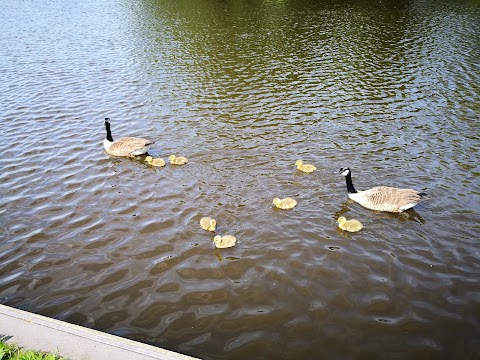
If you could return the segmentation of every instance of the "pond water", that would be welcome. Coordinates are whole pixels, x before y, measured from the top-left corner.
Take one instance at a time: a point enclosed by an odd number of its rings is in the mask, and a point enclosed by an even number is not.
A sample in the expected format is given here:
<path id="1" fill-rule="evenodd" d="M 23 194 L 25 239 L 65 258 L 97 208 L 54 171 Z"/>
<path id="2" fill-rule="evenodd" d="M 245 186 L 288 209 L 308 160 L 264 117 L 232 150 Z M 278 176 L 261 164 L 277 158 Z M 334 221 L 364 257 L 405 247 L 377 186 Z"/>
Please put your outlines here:
<path id="1" fill-rule="evenodd" d="M 470 359 L 480 357 L 480 169 L 479 162 L 480 66 L 480 4 L 476 1 L 426 1 L 202 0 L 85 0 L 77 2 L 28 0 L 3 0 L 0 5 L 0 192 L 0 303 L 206 359 L 321 359 L 426 358 Z M 350 166 L 357 189 L 383 185 L 413 188 L 428 193 L 428 199 L 402 215 L 370 211 L 348 200 L 344 179 L 337 170 Z M 188 165 L 151 168 L 141 159 L 111 158 L 103 151 L 104 117 L 111 117 L 113 137 L 138 136 L 156 140 L 149 153 L 166 159 L 172 154 L 187 156 Z M 211 235 L 197 224 L 203 215 L 216 218 L 218 235 L 233 234 L 238 238 L 235 248 L 215 250 Z M 335 226 L 339 215 L 360 220 L 365 228 L 358 233 L 345 233 Z M 283 211 L 272 208 L 272 198 L 289 196 L 299 201 L 295 210 Z M 294 168 L 296 159 L 317 165 L 318 171 L 305 175 Z"/>

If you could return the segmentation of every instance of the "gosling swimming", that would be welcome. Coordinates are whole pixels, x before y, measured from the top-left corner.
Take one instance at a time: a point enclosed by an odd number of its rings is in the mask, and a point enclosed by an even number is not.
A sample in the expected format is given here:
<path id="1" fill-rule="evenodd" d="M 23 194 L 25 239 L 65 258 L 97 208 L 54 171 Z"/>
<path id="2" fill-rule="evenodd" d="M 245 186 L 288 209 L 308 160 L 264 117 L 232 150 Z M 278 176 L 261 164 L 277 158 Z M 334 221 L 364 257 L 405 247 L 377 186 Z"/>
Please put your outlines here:
<path id="1" fill-rule="evenodd" d="M 303 164 L 303 161 L 301 160 L 297 160 L 295 164 L 296 164 L 297 169 L 303 172 L 307 173 L 311 173 L 317 169 L 314 165 L 310 164 Z"/>
<path id="2" fill-rule="evenodd" d="M 124 137 L 114 141 L 112 135 L 110 125 L 110 118 L 105 118 L 106 137 L 104 140 L 104 147 L 106 152 L 110 155 L 124 157 L 133 157 L 144 154 L 146 153 L 151 145 L 156 142 L 142 138 L 130 137 Z"/>
<path id="3" fill-rule="evenodd" d="M 412 189 L 404 188 L 398 188 L 383 186 L 374 187 L 368 190 L 358 191 L 354 188 L 351 176 L 351 170 L 348 168 L 341 168 L 339 173 L 346 177 L 346 184 L 349 198 L 368 209 L 379 211 L 383 211 L 395 213 L 400 213 L 413 207 L 419 203 L 426 194 Z"/>
<path id="4" fill-rule="evenodd" d="M 285 199 L 274 198 L 273 201 L 273 205 L 274 205 L 278 208 L 285 210 L 292 209 L 297 205 L 297 201 L 291 198 L 283 198 Z"/>
<path id="5" fill-rule="evenodd" d="M 227 235 L 223 236 L 218 235 L 214 237 L 213 241 L 216 247 L 219 248 L 227 248 L 235 246 L 236 242 L 236 238 L 235 237 L 231 235 Z"/>
<path id="6" fill-rule="evenodd" d="M 348 220 L 344 217 L 342 216 L 337 219 L 337 222 L 340 229 L 351 232 L 356 232 L 360 231 L 363 227 L 363 226 L 359 221 L 354 219 Z"/>
<path id="7" fill-rule="evenodd" d="M 165 166 L 165 162 L 163 159 L 159 158 L 152 158 L 152 156 L 148 156 L 145 158 L 145 162 L 152 166 L 161 167 Z"/>
<path id="8" fill-rule="evenodd" d="M 202 228 L 203 229 L 205 230 L 214 232 L 216 227 L 216 220 L 208 217 L 202 217 L 200 220 L 200 224 Z"/>
<path id="9" fill-rule="evenodd" d="M 169 158 L 169 160 L 171 164 L 180 165 L 186 164 L 188 162 L 187 158 L 186 158 L 182 156 L 178 156 L 178 157 L 174 155 L 170 155 Z"/>

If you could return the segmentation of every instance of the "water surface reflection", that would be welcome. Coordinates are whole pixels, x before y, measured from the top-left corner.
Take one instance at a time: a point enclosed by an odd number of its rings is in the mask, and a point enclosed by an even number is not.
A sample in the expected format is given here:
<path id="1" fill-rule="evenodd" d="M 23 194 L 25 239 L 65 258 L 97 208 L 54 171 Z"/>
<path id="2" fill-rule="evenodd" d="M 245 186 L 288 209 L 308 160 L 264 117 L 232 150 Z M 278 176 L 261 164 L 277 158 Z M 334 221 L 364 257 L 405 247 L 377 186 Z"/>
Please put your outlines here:
<path id="1" fill-rule="evenodd" d="M 66 6 L 62 1 L 5 1 L 0 12 L 0 59 L 2 64 L 0 172 L 0 298 L 2 303 L 207 359 L 280 358 L 360 358 L 382 353 L 411 358 L 439 357 L 470 358 L 480 355 L 478 312 L 480 294 L 477 287 L 480 251 L 477 240 L 480 190 L 478 149 L 480 8 L 473 2 L 437 1 L 372 2 L 356 1 L 212 1 L 188 2 L 109 0 L 104 4 L 88 0 Z M 347 200 L 344 179 L 333 173 L 345 165 L 354 168 L 359 189 L 380 185 L 411 187 L 429 193 L 428 201 L 403 214 L 375 213 Z M 141 160 L 110 158 L 103 153 L 103 118 L 111 116 L 114 136 L 146 136 L 158 141 L 150 152 L 165 159 L 171 154 L 186 155 L 190 163 L 181 167 L 151 168 Z M 236 248 L 214 249 L 212 235 L 199 228 L 198 221 L 207 214 L 218 220 L 218 234 L 232 233 L 239 239 Z M 347 235 L 336 227 L 337 216 L 359 219 L 365 226 L 361 232 Z M 298 206 L 290 212 L 272 208 L 273 197 L 297 198 Z M 297 172 L 294 164 L 299 158 L 319 167 L 312 175 Z"/>

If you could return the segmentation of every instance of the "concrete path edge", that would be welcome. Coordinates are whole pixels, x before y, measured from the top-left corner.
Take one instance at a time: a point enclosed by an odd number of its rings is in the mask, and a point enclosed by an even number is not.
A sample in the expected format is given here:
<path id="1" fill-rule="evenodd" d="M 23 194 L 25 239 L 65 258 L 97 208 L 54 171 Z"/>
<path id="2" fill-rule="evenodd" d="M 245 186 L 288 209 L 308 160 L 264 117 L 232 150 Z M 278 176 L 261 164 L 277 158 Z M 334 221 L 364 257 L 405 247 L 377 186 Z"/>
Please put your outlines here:
<path id="1" fill-rule="evenodd" d="M 14 308 L 0 304 L 0 336 L 5 337 L 8 342 L 13 342 L 22 347 L 28 349 L 53 353 L 72 360 L 111 360 L 115 359 L 138 360 L 156 359 L 163 360 L 191 360 L 196 358 L 131 340 L 99 331 L 72 324 Z"/>

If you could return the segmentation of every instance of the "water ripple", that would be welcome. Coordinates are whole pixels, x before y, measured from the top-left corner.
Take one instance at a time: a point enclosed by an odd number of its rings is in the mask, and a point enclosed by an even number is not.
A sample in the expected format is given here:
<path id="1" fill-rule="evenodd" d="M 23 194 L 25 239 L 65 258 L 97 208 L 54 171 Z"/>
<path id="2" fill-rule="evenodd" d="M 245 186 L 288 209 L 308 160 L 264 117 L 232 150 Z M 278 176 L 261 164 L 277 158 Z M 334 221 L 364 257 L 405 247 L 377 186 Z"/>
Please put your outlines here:
<path id="1" fill-rule="evenodd" d="M 2 65 L 0 171 L 0 302 L 207 359 L 235 359 L 254 358 L 351 359 L 373 353 L 403 354 L 407 347 L 412 357 L 463 358 L 479 354 L 477 309 L 480 302 L 477 276 L 480 266 L 476 222 L 479 213 L 478 114 L 480 110 L 478 52 L 480 15 L 475 5 L 431 2 L 408 4 L 347 2 L 331 4 L 308 1 L 243 4 L 107 0 L 108 4 L 89 1 L 68 5 L 58 0 L 48 2 L 7 0 L 0 12 L 0 58 Z M 335 173 L 344 166 L 352 167 L 355 184 L 360 190 L 378 185 L 412 187 L 428 193 L 428 200 L 405 214 L 374 213 L 348 200 L 344 180 Z M 172 153 L 189 157 L 187 166 L 149 167 L 142 159 L 111 158 L 103 152 L 104 118 L 110 116 L 115 138 L 128 135 L 155 139 L 150 154 L 167 159 Z M 202 216 L 213 216 L 218 222 L 216 234 L 234 234 L 239 240 L 233 249 L 215 249 L 212 234 L 201 229 L 198 223 Z M 341 231 L 334 221 L 341 215 L 361 220 L 365 228 L 355 235 Z M 295 197 L 299 203 L 293 211 L 282 211 L 271 206 L 273 197 Z M 294 168 L 298 158 L 318 166 L 316 173 L 304 174 Z"/>

